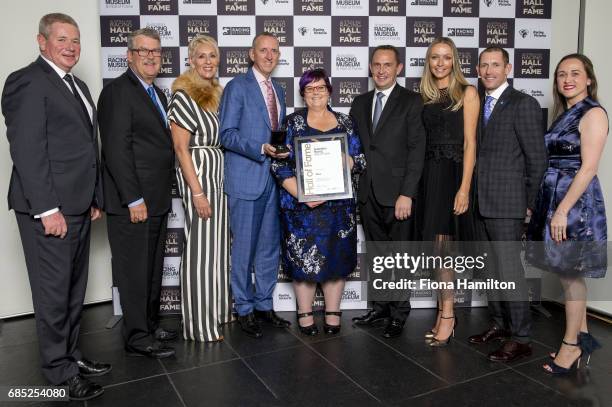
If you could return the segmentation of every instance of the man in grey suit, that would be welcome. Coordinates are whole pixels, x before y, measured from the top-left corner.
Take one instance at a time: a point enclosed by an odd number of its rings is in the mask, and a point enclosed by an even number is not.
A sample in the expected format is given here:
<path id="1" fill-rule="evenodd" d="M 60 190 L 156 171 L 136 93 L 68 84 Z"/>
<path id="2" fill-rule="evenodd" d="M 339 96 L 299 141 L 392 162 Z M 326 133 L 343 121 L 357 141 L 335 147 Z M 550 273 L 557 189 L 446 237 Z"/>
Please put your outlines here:
<path id="1" fill-rule="evenodd" d="M 37 39 L 41 55 L 35 62 L 13 73 L 7 78 L 2 96 L 2 111 L 5 118 L 13 165 L 8 196 L 9 208 L 15 211 L 25 256 L 34 307 L 43 374 L 52 384 L 68 386 L 70 399 L 87 400 L 101 395 L 104 388 L 89 381 L 84 377 L 103 375 L 111 370 L 111 365 L 85 360 L 77 347 L 81 314 L 87 283 L 91 221 L 101 217 L 102 192 L 100 183 L 95 106 L 86 84 L 70 73 L 80 57 L 80 36 L 77 23 L 66 14 L 54 13 L 41 17 Z"/>
<path id="2" fill-rule="evenodd" d="M 531 319 L 522 263 L 516 242 L 520 241 L 525 217 L 530 215 L 542 177 L 547 165 L 543 132 L 542 111 L 537 101 L 532 97 L 514 89 L 507 83 L 507 76 L 512 68 L 507 51 L 497 47 L 489 47 L 480 54 L 478 69 L 481 80 L 486 92 L 479 122 L 476 183 L 477 228 L 480 240 L 493 242 L 494 261 L 487 265 L 488 277 L 502 281 L 516 282 L 516 290 L 508 292 L 487 292 L 492 323 L 485 332 L 469 337 L 470 343 L 479 344 L 507 338 L 500 348 L 489 354 L 489 359 L 493 361 L 508 362 L 531 354 L 530 337 Z"/>

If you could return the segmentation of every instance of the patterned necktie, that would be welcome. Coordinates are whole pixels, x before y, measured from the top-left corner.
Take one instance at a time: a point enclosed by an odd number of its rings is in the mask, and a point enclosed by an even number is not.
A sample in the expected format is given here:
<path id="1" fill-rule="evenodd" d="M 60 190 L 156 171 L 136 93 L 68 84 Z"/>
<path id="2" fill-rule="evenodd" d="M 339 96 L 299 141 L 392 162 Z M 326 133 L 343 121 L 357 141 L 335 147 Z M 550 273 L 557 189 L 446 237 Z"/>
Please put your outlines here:
<path id="1" fill-rule="evenodd" d="M 488 94 L 485 99 L 484 110 L 484 125 L 486 126 L 492 113 L 493 109 L 493 101 L 496 99 Z"/>
<path id="2" fill-rule="evenodd" d="M 278 111 L 277 107 L 276 98 L 272 84 L 269 79 L 264 82 L 267 88 L 266 97 L 266 102 L 270 119 L 271 126 L 272 130 L 276 130 L 278 127 Z"/>
<path id="3" fill-rule="evenodd" d="M 162 121 L 166 126 L 167 128 L 166 119 L 164 113 L 162 109 L 157 100 L 153 84 L 147 88 L 147 92 L 150 97 L 152 100 L 162 119 Z"/>
<path id="4" fill-rule="evenodd" d="M 384 93 L 379 91 L 376 95 L 377 99 L 375 105 L 373 119 L 372 126 L 373 124 L 373 128 L 375 131 L 376 128 L 382 112 L 382 98 L 384 97 Z"/>
<path id="5" fill-rule="evenodd" d="M 85 115 L 90 126 L 92 125 L 90 115 L 82 99 L 77 90 L 73 79 L 71 75 L 70 74 L 66 74 L 63 78 L 69 85 L 72 91 L 73 95 L 76 99 Z"/>

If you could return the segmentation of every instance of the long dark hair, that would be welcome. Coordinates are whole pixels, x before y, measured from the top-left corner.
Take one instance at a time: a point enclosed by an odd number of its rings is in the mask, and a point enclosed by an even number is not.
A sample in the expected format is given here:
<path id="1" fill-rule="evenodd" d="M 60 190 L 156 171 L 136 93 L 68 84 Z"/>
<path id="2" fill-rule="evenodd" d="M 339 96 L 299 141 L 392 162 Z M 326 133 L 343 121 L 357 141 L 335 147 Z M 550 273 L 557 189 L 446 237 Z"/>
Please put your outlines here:
<path id="1" fill-rule="evenodd" d="M 587 87 L 588 96 L 595 101 L 598 101 L 597 96 L 597 82 L 592 61 L 585 55 L 578 53 L 573 53 L 565 56 L 559 61 L 555 69 L 553 79 L 553 92 L 554 104 L 553 117 L 557 117 L 567 109 L 566 100 L 557 87 L 557 74 L 561 63 L 569 59 L 577 59 L 583 64 L 587 77 L 592 82 Z"/>

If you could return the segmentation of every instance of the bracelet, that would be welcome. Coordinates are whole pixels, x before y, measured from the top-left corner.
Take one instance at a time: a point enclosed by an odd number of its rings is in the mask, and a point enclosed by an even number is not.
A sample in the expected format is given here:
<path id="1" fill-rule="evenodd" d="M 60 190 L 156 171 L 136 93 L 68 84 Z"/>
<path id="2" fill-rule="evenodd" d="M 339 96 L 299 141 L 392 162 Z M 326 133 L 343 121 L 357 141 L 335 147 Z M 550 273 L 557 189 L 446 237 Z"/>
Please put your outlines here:
<path id="1" fill-rule="evenodd" d="M 192 197 L 196 197 L 203 196 L 204 194 L 204 192 L 200 192 L 202 193 L 194 194 L 193 193 Z"/>

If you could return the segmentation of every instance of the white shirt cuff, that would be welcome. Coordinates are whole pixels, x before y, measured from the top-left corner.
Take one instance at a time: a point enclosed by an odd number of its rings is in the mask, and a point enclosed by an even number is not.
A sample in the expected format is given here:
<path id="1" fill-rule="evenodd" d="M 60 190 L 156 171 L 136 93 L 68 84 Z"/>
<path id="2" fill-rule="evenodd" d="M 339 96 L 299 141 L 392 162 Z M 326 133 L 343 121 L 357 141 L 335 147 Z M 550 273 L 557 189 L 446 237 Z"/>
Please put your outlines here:
<path id="1" fill-rule="evenodd" d="M 40 214 L 34 216 L 35 219 L 37 219 L 51 215 L 57 212 L 59 212 L 59 208 L 57 206 L 56 208 L 46 211 Z"/>
<path id="2" fill-rule="evenodd" d="M 128 204 L 128 208 L 129 206 L 130 208 L 141 204 L 144 203 L 144 198 L 141 198 Z"/>

